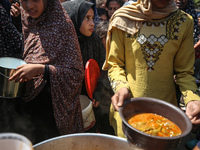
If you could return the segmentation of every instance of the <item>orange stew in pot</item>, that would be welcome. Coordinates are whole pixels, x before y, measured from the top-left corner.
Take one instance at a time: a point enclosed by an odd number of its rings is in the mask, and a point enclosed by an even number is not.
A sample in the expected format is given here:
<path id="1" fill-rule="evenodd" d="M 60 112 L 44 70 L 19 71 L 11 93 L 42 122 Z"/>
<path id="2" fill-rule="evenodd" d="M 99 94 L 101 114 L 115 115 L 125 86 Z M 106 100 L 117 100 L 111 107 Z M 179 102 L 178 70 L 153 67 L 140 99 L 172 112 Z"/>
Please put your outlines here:
<path id="1" fill-rule="evenodd" d="M 168 119 L 159 115 L 151 113 L 140 113 L 142 114 L 137 114 L 133 116 L 128 117 L 127 120 L 130 125 L 139 130 L 148 134 L 155 135 L 153 136 L 167 137 L 171 137 L 180 135 L 182 132 L 178 126 L 174 123 Z"/>

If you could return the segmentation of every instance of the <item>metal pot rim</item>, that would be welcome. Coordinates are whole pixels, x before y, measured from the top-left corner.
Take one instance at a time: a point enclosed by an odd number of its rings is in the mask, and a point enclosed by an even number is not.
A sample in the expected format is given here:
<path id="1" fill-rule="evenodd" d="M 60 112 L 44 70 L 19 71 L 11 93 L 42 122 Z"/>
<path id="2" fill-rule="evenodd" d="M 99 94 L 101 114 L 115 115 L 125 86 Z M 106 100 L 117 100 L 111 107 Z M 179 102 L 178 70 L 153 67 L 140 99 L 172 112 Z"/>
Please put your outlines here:
<path id="1" fill-rule="evenodd" d="M 19 66 L 27 63 L 23 60 L 18 58 L 10 57 L 0 57 L 0 67 L 6 69 L 15 69 Z M 13 66 L 11 66 L 12 63 Z"/>
<path id="2" fill-rule="evenodd" d="M 70 134 L 56 137 L 43 141 L 34 145 L 33 144 L 33 148 L 37 147 L 43 144 L 45 144 L 49 142 L 53 142 L 52 141 L 61 139 L 67 137 L 78 137 L 76 136 L 83 137 L 92 136 L 105 138 L 109 138 L 115 140 L 123 141 L 124 142 L 128 142 L 128 140 L 124 138 L 118 137 L 113 135 L 105 134 L 100 133 L 102 134 L 96 133 L 77 133 L 73 134 Z"/>

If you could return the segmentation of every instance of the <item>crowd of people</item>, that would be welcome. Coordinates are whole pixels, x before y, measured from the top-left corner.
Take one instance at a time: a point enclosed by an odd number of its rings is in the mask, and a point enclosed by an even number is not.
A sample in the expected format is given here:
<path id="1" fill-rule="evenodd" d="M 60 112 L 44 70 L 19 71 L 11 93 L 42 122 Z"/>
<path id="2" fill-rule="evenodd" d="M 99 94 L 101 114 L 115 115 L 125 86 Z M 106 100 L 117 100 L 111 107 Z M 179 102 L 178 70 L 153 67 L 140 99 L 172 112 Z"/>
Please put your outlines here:
<path id="1" fill-rule="evenodd" d="M 139 0 L 135 1 L 115 0 L 75 0 L 71 1 L 63 0 L 9 0 L 1 0 L 0 5 L 1 20 L 0 21 L 0 57 L 16 57 L 24 60 L 27 64 L 19 66 L 16 73 L 8 79 L 12 81 L 25 83 L 25 89 L 19 102 L 23 104 L 18 106 L 22 112 L 30 116 L 31 121 L 34 126 L 34 136 L 32 143 L 34 144 L 56 136 L 74 133 L 80 133 L 84 132 L 81 108 L 79 95 L 84 95 L 88 96 L 84 78 L 84 71 L 87 61 L 92 58 L 96 60 L 100 68 L 101 75 L 97 83 L 97 87 L 93 94 L 93 107 L 96 119 L 95 132 L 110 134 L 125 138 L 122 128 L 122 121 L 119 115 L 118 109 L 122 106 L 125 99 L 135 97 L 150 97 L 160 99 L 181 107 L 189 118 L 195 127 L 200 125 L 200 93 L 196 81 L 198 77 L 194 75 L 198 67 L 194 67 L 195 61 L 198 66 L 198 59 L 200 55 L 199 25 L 193 2 L 192 0 L 168 0 L 164 1 L 156 0 Z M 198 134 L 198 129 L 194 131 Z M 196 144 L 189 149 L 193 149 Z M 99 105 L 95 105 L 97 101 Z"/>

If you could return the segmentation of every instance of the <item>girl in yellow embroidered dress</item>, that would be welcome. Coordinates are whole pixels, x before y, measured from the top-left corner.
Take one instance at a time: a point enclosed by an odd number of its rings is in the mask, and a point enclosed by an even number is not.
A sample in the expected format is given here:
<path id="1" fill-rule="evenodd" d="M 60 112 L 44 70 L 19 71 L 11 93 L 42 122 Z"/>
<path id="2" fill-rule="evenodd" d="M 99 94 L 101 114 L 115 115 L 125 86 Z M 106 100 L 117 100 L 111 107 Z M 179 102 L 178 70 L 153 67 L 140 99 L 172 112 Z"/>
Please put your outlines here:
<path id="1" fill-rule="evenodd" d="M 110 111 L 110 122 L 114 129 L 116 135 L 124 137 L 121 125 L 122 125 L 121 120 L 117 111 L 120 106 L 122 106 L 124 100 L 129 97 L 151 97 L 160 99 L 171 103 L 177 105 L 175 86 L 173 76 L 175 71 L 177 75 L 177 83 L 180 87 L 180 89 L 184 96 L 184 100 L 187 105 L 186 113 L 194 124 L 199 124 L 200 120 L 195 117 L 200 111 L 200 98 L 193 73 L 194 56 L 193 39 L 193 21 L 191 16 L 181 11 L 176 9 L 175 2 L 170 0 L 165 5 L 159 0 L 154 0 L 140 1 L 137 2 L 119 9 L 113 16 L 108 29 L 107 48 L 107 54 L 106 61 L 104 64 L 104 69 L 108 69 L 109 78 L 113 89 L 115 93 L 112 99 L 112 103 Z"/>

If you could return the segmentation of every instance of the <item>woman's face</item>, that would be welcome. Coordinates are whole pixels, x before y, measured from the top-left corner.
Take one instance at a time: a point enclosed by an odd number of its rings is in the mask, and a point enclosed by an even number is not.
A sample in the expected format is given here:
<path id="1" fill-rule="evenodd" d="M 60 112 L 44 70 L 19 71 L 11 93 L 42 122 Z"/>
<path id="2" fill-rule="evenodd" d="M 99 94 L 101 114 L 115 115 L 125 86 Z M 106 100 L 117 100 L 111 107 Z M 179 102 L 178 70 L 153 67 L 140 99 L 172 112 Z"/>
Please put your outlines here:
<path id="1" fill-rule="evenodd" d="M 33 18 L 37 18 L 43 13 L 44 9 L 44 4 L 43 0 L 20 0 L 21 5 L 26 12 Z"/>
<path id="2" fill-rule="evenodd" d="M 115 11 L 120 8 L 120 4 L 116 1 L 110 1 L 110 2 L 107 9 L 106 9 L 108 12 L 108 17 L 110 18 Z"/>
<path id="3" fill-rule="evenodd" d="M 156 8 L 164 8 L 169 5 L 172 1 L 173 0 L 151 0 L 152 2 L 153 7 Z"/>
<path id="4" fill-rule="evenodd" d="M 187 6 L 188 2 L 188 0 L 175 0 L 177 7 L 182 10 Z"/>
<path id="5" fill-rule="evenodd" d="M 92 33 L 94 29 L 94 20 L 93 22 L 94 16 L 94 12 L 92 8 L 90 8 L 85 17 L 84 18 L 84 19 L 79 30 L 80 30 L 81 34 L 85 35 L 86 36 L 91 36 Z"/>

